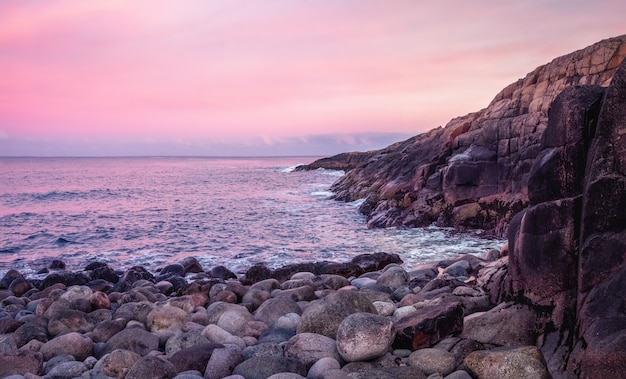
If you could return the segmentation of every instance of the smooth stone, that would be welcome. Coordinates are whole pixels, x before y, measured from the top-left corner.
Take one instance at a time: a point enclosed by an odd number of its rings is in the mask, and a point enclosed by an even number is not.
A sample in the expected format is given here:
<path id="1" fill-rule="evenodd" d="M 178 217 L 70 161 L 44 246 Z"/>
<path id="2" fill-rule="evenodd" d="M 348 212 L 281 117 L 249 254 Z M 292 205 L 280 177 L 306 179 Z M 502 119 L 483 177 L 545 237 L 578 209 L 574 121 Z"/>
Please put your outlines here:
<path id="1" fill-rule="evenodd" d="M 175 366 L 167 360 L 154 356 L 146 356 L 139 359 L 130 369 L 124 379 L 143 379 L 147 378 L 156 379 L 169 379 L 174 377 L 177 373 Z"/>
<path id="2" fill-rule="evenodd" d="M 245 359 L 249 359 L 253 357 L 268 356 L 284 356 L 283 347 L 277 343 L 259 343 L 259 344 L 245 347 L 242 352 Z"/>
<path id="3" fill-rule="evenodd" d="M 12 352 L 0 353 L 0 377 L 3 377 L 16 374 L 23 375 L 30 373 L 36 375 L 40 373 L 43 367 L 43 356 L 40 352 L 26 351 L 14 351 Z"/>
<path id="4" fill-rule="evenodd" d="M 55 367 L 46 374 L 46 379 L 70 379 L 78 377 L 88 370 L 87 366 L 83 362 L 73 361 L 65 362 L 55 366 Z"/>
<path id="5" fill-rule="evenodd" d="M 336 359 L 329 357 L 325 357 L 320 359 L 313 364 L 309 370 L 307 375 L 307 379 L 325 379 L 325 373 L 331 370 L 336 369 L 340 369 L 341 367 L 340 363 Z"/>
<path id="6" fill-rule="evenodd" d="M 246 344 L 240 337 L 234 336 L 227 331 L 214 324 L 209 324 L 202 330 L 201 335 L 208 339 L 211 342 L 225 345 L 230 344 L 234 344 L 238 346 L 242 349 L 246 347 Z"/>
<path id="7" fill-rule="evenodd" d="M 175 367 L 177 372 L 181 372 L 191 370 L 196 370 L 201 371 L 205 370 L 208 362 L 214 350 L 224 346 L 220 344 L 208 343 L 203 343 L 180 350 L 168 358 L 169 360 Z"/>
<path id="8" fill-rule="evenodd" d="M 443 274 L 447 274 L 453 277 L 467 276 L 470 272 L 471 268 L 469 262 L 465 260 L 460 260 L 450 265 L 443 270 Z"/>
<path id="9" fill-rule="evenodd" d="M 329 357 L 339 361 L 343 361 L 337 349 L 337 342 L 331 338 L 322 335 L 311 333 L 299 333 L 290 339 L 284 346 L 284 353 L 285 357 L 294 358 L 301 362 L 308 367 L 310 366 L 322 358 Z"/>
<path id="10" fill-rule="evenodd" d="M 158 350 L 159 344 L 159 337 L 156 335 L 145 330 L 137 328 L 127 328 L 114 335 L 106 342 L 102 353 L 105 354 L 117 349 L 123 349 L 132 351 L 143 357 L 152 351 Z"/>
<path id="11" fill-rule="evenodd" d="M 337 291 L 320 300 L 311 302 L 307 307 L 302 314 L 300 323 L 297 330 L 298 333 L 312 333 L 324 335 L 331 338 L 335 338 L 339 324 L 343 321 L 344 318 L 353 313 L 362 312 L 376 313 L 376 310 L 371 301 L 364 295 L 356 291 Z"/>
<path id="12" fill-rule="evenodd" d="M 201 335 L 201 331 L 190 331 L 192 332 L 187 332 L 176 335 L 168 339 L 165 345 L 165 354 L 170 356 L 181 350 L 203 343 L 208 343 L 209 341 L 207 338 Z"/>
<path id="13" fill-rule="evenodd" d="M 186 371 L 178 373 L 173 379 L 203 379 L 204 377 L 200 371 L 194 370 L 188 370 L 190 371 Z"/>
<path id="14" fill-rule="evenodd" d="M 389 302 L 383 301 L 374 301 L 373 304 L 378 314 L 382 316 L 389 316 L 393 315 L 396 310 L 396 308 L 395 304 Z"/>
<path id="15" fill-rule="evenodd" d="M 236 336 L 241 337 L 245 335 L 244 330 L 247 323 L 251 321 L 255 321 L 254 317 L 248 310 L 243 307 L 239 308 L 235 308 L 225 311 L 220 317 L 217 322 L 217 326 Z"/>
<path id="16" fill-rule="evenodd" d="M 146 325 L 151 332 L 155 332 L 157 333 L 167 329 L 181 329 L 188 320 L 189 316 L 187 312 L 177 307 L 166 305 L 154 308 L 147 316 Z"/>
<path id="17" fill-rule="evenodd" d="M 444 379 L 472 379 L 471 375 L 465 371 L 463 370 L 459 370 L 455 371 L 446 376 Z"/>
<path id="18" fill-rule="evenodd" d="M 266 379 L 307 379 L 307 378 L 301 375 L 294 373 L 278 373 L 270 376 Z"/>
<path id="19" fill-rule="evenodd" d="M 72 332 L 57 337 L 47 342 L 42 346 L 40 351 L 45 359 L 43 360 L 48 360 L 56 356 L 65 354 L 74 356 L 76 360 L 81 361 L 93 354 L 94 345 L 92 340 L 84 335 L 76 332 Z"/>
<path id="20" fill-rule="evenodd" d="M 393 322 L 388 318 L 375 314 L 361 312 L 352 314 L 346 317 L 341 323 L 338 328 L 336 337 L 337 349 L 342 358 L 348 362 L 366 360 L 370 360 L 385 355 L 391 346 L 395 336 L 395 331 Z"/>
<path id="21" fill-rule="evenodd" d="M 551 378 L 546 366 L 542 353 L 534 346 L 525 346 L 516 348 L 502 348 L 489 351 L 485 350 L 475 351 L 469 354 L 464 360 L 464 364 L 470 372 L 479 378 L 495 378 L 499 377 L 514 378 L 530 378 L 547 379 Z"/>
<path id="22" fill-rule="evenodd" d="M 124 378 L 130 369 L 141 357 L 139 354 L 128 350 L 116 349 L 102 358 L 100 361 L 100 369 L 105 375 L 120 378 Z"/>
<path id="23" fill-rule="evenodd" d="M 390 266 L 382 272 L 376 281 L 376 284 L 384 286 L 388 288 L 392 291 L 394 291 L 400 287 L 408 285 L 410 279 L 409 275 L 402 267 L 398 266 Z"/>
<path id="24" fill-rule="evenodd" d="M 411 366 L 420 368 L 426 375 L 437 373 L 444 376 L 453 372 L 456 366 L 455 361 L 455 356 L 447 351 L 441 349 L 431 348 L 422 348 L 424 349 L 417 350 L 410 354 L 408 358 L 409 365 Z"/>
<path id="25" fill-rule="evenodd" d="M 216 348 L 212 354 L 206 365 L 204 379 L 219 379 L 227 376 L 231 374 L 237 365 L 244 361 L 244 356 L 241 349 L 237 346 L 233 345 L 228 345 L 221 348 Z"/>
<path id="26" fill-rule="evenodd" d="M 242 376 L 246 379 L 266 379 L 274 374 L 288 372 L 295 373 L 302 376 L 306 376 L 306 369 L 303 363 L 295 359 L 284 357 L 263 356 L 251 358 L 242 362 L 233 370 L 233 374 Z"/>
<path id="27" fill-rule="evenodd" d="M 301 314 L 302 312 L 296 301 L 288 297 L 282 296 L 269 299 L 259 306 L 255 311 L 254 316 L 256 319 L 265 323 L 269 326 L 271 326 L 280 318 L 290 313 Z"/>
<path id="28" fill-rule="evenodd" d="M 393 317 L 395 320 L 399 320 L 408 315 L 412 313 L 418 312 L 417 311 L 417 310 L 414 306 L 408 305 L 410 306 L 405 306 L 397 308 L 393 313 Z"/>

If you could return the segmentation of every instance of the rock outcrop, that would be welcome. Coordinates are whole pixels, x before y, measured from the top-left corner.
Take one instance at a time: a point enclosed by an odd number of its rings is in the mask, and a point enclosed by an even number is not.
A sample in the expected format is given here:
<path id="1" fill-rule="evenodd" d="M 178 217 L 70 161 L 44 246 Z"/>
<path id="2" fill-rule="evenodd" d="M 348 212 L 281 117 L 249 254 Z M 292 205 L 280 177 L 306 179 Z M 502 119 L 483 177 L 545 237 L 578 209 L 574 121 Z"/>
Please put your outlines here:
<path id="1" fill-rule="evenodd" d="M 577 85 L 595 85 L 606 87 L 626 55 L 626 35 L 605 40 L 581 50 L 555 59 L 502 90 L 485 109 L 452 120 L 446 125 L 377 151 L 357 154 L 346 154 L 313 163 L 310 168 L 325 167 L 325 163 L 332 164 L 326 168 L 352 169 L 332 186 L 338 200 L 347 201 L 366 199 L 359 209 L 368 217 L 368 227 L 408 226 L 415 227 L 436 223 L 443 226 L 486 229 L 497 235 L 504 235 L 513 216 L 529 204 L 528 183 L 531 167 L 541 149 L 541 141 L 548 122 L 548 111 L 553 100 L 566 88 Z"/>
<path id="2" fill-rule="evenodd" d="M 577 377 L 590 378 L 623 377 L 626 372 L 626 274 L 626 127 L 626 62 L 617 70 L 607 90 L 596 86 L 575 86 L 563 91 L 550 107 L 549 123 L 541 145 L 542 149 L 530 172 L 528 191 L 531 206 L 513 218 L 509 232 L 510 265 L 513 295 L 543 313 L 544 335 L 538 340 L 554 372 L 569 372 Z"/>

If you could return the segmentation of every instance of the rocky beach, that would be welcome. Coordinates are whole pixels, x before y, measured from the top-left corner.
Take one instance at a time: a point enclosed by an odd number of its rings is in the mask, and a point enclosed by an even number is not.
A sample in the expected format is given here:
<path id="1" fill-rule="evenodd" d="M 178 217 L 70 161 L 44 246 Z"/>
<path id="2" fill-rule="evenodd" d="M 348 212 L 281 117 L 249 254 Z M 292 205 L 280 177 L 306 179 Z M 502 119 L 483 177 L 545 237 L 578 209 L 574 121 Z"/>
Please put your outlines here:
<path id="1" fill-rule="evenodd" d="M 626 36 L 613 38 L 551 61 L 504 89 L 485 110 L 452 120 L 448 125 L 379 151 L 341 155 L 314 163 L 307 168 L 330 167 L 349 171 L 332 188 L 338 200 L 366 199 L 360 209 L 369 217 L 369 227 L 436 225 L 486 229 L 509 240 L 499 249 L 487 251 L 481 259 L 467 254 L 454 259 L 407 268 L 396 254 L 361 254 L 344 263 L 310 262 L 273 269 L 259 263 L 239 277 L 224 266 L 202 267 L 194 257 L 170 263 L 153 273 L 139 266 L 123 271 L 105 263 L 90 263 L 81 271 L 66 270 L 63 262 L 57 261 L 39 278 L 26 277 L 12 269 L 0 280 L 0 376 L 14 378 L 228 378 L 232 379 L 359 378 L 626 378 L 626 62 Z"/>

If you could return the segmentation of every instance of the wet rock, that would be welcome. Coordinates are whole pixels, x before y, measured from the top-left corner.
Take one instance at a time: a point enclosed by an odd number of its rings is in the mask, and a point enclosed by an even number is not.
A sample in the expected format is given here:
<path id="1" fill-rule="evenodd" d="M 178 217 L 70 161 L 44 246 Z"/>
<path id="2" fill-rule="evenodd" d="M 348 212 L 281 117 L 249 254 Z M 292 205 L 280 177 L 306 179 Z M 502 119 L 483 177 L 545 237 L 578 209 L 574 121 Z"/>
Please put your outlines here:
<path id="1" fill-rule="evenodd" d="M 235 274 L 224 266 L 217 266 L 212 268 L 209 272 L 210 277 L 224 280 L 231 279 L 235 279 L 237 278 Z"/>
<path id="2" fill-rule="evenodd" d="M 255 357 L 244 361 L 235 367 L 232 374 L 244 376 L 247 379 L 266 379 L 274 374 L 286 372 L 295 373 L 302 376 L 305 376 L 307 372 L 305 367 L 302 363 L 295 359 L 284 357 L 263 356 L 265 357 Z"/>
<path id="3" fill-rule="evenodd" d="M 290 339 L 284 346 L 284 355 L 290 358 L 294 358 L 308 367 L 320 359 L 325 357 L 329 357 L 341 362 L 342 359 L 337 349 L 337 344 L 334 339 L 322 335 L 311 333 L 299 333 Z"/>
<path id="4" fill-rule="evenodd" d="M 184 272 L 185 274 L 192 273 L 200 273 L 204 271 L 202 267 L 198 261 L 195 257 L 185 257 L 179 262 L 184 268 Z"/>
<path id="5" fill-rule="evenodd" d="M 391 346 L 395 336 L 395 331 L 393 322 L 388 318 L 379 315 L 368 313 L 355 313 L 346 317 L 341 323 L 338 328 L 336 337 L 337 345 L 337 349 L 344 360 L 349 362 L 373 359 L 385 355 Z"/>
<path id="6" fill-rule="evenodd" d="M 437 373 L 443 376 L 447 375 L 454 371 L 456 364 L 454 355 L 444 350 L 433 348 L 425 348 L 414 351 L 408 358 L 409 366 L 420 368 L 426 375 L 429 375 Z"/>
<path id="7" fill-rule="evenodd" d="M 551 378 L 546 367 L 542 353 L 534 346 L 529 347 L 507 348 L 501 348 L 496 350 L 486 351 L 476 351 L 467 356 L 464 361 L 465 365 L 472 374 L 479 378 L 532 378 L 547 379 Z"/>
<path id="8" fill-rule="evenodd" d="M 92 340 L 96 343 L 102 342 L 106 342 L 114 335 L 118 333 L 124 329 L 126 325 L 126 320 L 122 318 L 118 318 L 113 320 L 104 321 L 95 326 L 91 333 Z"/>
<path id="9" fill-rule="evenodd" d="M 146 356 L 139 359 L 130 369 L 124 379 L 141 379 L 145 378 L 162 379 L 171 379 L 177 374 L 176 369 L 173 364 L 166 360 L 155 356 Z"/>
<path id="10" fill-rule="evenodd" d="M 95 326 L 83 311 L 71 309 L 60 309 L 49 313 L 48 332 L 53 336 L 71 332 L 85 333 L 91 331 Z"/>
<path id="11" fill-rule="evenodd" d="M 397 331 L 396 338 L 393 344 L 394 348 L 406 348 L 414 350 L 432 346 L 447 336 L 454 333 L 460 333 L 463 329 L 463 309 L 460 303 L 448 303 L 438 306 L 421 308 L 398 321 L 395 326 Z"/>
<path id="12" fill-rule="evenodd" d="M 55 272 L 48 275 L 39 285 L 39 289 L 42 290 L 55 284 L 59 283 L 64 285 L 68 287 L 75 285 L 82 286 L 89 282 L 91 278 L 81 272 Z"/>

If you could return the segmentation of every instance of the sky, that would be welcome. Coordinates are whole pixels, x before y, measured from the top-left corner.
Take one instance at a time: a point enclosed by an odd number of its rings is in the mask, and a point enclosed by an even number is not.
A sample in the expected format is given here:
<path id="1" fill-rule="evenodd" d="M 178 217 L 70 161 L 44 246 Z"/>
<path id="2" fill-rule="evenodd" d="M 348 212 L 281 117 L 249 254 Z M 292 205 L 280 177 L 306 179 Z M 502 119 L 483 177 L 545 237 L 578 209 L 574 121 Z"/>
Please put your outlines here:
<path id="1" fill-rule="evenodd" d="M 616 0 L 530 0 L 526 1 L 466 0 L 182 0 L 178 1 L 146 0 L 1 0 L 0 5 L 0 156 L 92 156 L 147 155 L 253 156 L 264 155 L 329 155 L 346 151 L 377 149 L 447 123 L 450 119 L 485 108 L 500 90 L 550 60 L 605 39 L 626 33 L 626 1 Z"/>

